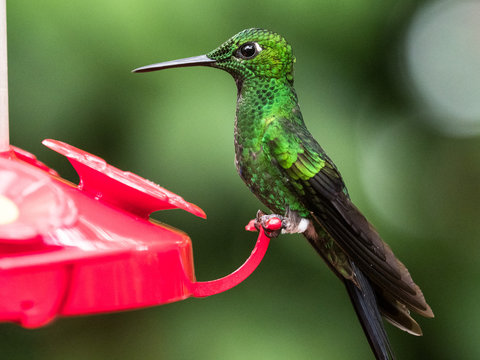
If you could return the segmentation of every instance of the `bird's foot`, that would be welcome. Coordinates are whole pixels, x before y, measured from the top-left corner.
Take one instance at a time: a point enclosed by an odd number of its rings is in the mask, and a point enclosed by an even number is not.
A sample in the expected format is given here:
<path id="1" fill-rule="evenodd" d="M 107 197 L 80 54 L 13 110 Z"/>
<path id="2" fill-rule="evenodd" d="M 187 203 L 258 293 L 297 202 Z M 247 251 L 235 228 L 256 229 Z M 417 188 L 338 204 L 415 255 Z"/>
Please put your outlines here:
<path id="1" fill-rule="evenodd" d="M 253 225 L 258 231 L 262 227 L 266 236 L 273 238 L 277 237 L 281 233 L 285 226 L 284 222 L 285 218 L 282 216 L 277 214 L 273 214 L 267 215 L 260 210 L 258 210 L 256 217 L 249 225 Z"/>
<path id="2" fill-rule="evenodd" d="M 311 225 L 310 219 L 300 217 L 294 212 L 287 212 L 286 216 L 275 214 L 267 215 L 260 210 L 258 211 L 255 219 L 250 221 L 245 230 L 252 231 L 259 230 L 262 226 L 266 235 L 271 238 L 276 237 L 281 234 L 305 233 Z"/>

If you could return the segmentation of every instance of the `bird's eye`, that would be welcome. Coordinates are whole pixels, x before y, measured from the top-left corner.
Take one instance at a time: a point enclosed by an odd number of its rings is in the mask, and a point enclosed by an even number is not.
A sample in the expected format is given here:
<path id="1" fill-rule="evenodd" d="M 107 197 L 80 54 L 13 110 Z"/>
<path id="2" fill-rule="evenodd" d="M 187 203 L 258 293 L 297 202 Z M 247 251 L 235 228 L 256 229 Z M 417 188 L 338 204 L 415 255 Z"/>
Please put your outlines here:
<path id="1" fill-rule="evenodd" d="M 237 57 L 239 57 L 245 59 L 250 59 L 254 58 L 258 54 L 261 49 L 258 44 L 250 42 L 243 44 L 237 51 Z"/>

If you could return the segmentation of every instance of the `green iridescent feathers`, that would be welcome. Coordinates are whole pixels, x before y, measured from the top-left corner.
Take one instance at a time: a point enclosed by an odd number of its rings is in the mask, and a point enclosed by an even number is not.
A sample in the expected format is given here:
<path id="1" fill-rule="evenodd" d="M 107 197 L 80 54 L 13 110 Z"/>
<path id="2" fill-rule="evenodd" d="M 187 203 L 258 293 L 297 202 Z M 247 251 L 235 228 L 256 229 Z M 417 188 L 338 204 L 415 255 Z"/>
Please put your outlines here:
<path id="1" fill-rule="evenodd" d="M 216 49 L 206 55 L 210 58 L 217 60 L 215 67 L 221 68 L 229 72 L 235 77 L 239 76 L 245 79 L 254 77 L 285 78 L 293 82 L 293 66 L 295 59 L 291 47 L 281 35 L 266 30 L 253 28 L 244 30 L 228 40 Z M 232 54 L 236 52 L 241 45 L 249 42 L 256 43 L 260 46 L 261 50 L 256 58 L 250 59 L 245 59 L 240 56 L 232 58 Z"/>
<path id="2" fill-rule="evenodd" d="M 325 166 L 325 162 L 317 153 L 307 149 L 296 134 L 288 131 L 290 121 L 283 120 L 274 121 L 268 126 L 263 137 L 263 141 L 266 145 L 264 149 L 270 150 L 269 156 L 276 161 L 289 175 L 293 180 L 307 180 L 313 177 Z"/>

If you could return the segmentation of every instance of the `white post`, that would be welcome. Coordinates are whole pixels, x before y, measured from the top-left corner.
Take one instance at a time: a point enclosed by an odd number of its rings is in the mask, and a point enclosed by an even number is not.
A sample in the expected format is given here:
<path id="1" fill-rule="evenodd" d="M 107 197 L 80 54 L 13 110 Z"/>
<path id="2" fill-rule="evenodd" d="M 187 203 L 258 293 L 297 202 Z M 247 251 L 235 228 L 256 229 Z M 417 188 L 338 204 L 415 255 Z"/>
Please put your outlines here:
<path id="1" fill-rule="evenodd" d="M 9 147 L 9 126 L 8 122 L 9 118 L 8 105 L 8 78 L 7 55 L 7 35 L 6 12 L 6 0 L 0 0 L 0 152 L 8 151 Z"/>

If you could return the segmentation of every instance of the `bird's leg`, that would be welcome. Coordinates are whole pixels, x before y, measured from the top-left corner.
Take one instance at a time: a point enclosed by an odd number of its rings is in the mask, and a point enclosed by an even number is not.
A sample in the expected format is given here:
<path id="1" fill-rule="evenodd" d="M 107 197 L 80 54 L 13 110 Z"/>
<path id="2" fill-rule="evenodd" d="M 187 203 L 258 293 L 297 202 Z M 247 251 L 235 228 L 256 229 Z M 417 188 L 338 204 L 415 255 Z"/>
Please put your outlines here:
<path id="1" fill-rule="evenodd" d="M 285 216 L 274 214 L 267 215 L 260 210 L 258 210 L 255 223 L 255 226 L 258 230 L 260 226 L 262 226 L 266 235 L 271 238 L 276 237 L 281 234 L 285 234 L 302 233 L 306 231 L 309 227 L 311 223 L 309 219 L 304 218 L 300 217 L 297 213 L 293 211 L 287 210 Z"/>

